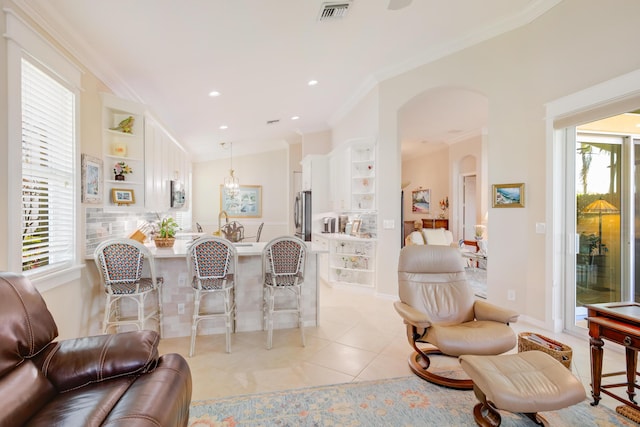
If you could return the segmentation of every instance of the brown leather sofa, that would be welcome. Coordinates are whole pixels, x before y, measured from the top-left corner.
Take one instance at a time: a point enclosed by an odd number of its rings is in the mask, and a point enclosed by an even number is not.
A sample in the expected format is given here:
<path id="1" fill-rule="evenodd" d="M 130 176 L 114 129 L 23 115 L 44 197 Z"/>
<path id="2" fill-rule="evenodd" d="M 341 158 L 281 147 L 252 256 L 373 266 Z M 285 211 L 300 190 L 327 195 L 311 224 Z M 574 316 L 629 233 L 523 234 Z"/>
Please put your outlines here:
<path id="1" fill-rule="evenodd" d="M 139 331 L 58 341 L 54 341 L 58 334 L 55 322 L 39 292 L 24 276 L 1 272 L 0 280 L 0 426 L 187 426 L 192 386 L 191 374 L 185 359 L 177 354 L 158 355 L 159 335 L 154 331 Z"/>

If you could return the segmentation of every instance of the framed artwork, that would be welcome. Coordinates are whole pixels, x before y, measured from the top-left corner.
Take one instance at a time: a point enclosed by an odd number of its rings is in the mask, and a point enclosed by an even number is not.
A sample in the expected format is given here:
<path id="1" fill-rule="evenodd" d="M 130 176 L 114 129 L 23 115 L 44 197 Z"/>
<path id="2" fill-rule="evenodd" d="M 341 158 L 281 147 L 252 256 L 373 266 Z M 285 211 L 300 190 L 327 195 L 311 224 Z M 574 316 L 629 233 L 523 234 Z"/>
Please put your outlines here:
<path id="1" fill-rule="evenodd" d="M 229 194 L 222 184 L 220 193 L 221 197 L 220 205 L 222 210 L 226 211 L 229 217 L 252 218 L 262 217 L 262 186 L 254 185 L 240 186 L 238 191 L 234 194 Z"/>
<path id="2" fill-rule="evenodd" d="M 84 203 L 93 203 L 98 204 L 103 202 L 103 174 L 102 170 L 103 166 L 103 161 L 95 157 L 85 154 L 81 154 L 81 192 L 82 190 L 81 201 Z"/>
<path id="3" fill-rule="evenodd" d="M 494 184 L 492 187 L 492 201 L 493 199 L 492 207 L 497 208 L 520 208 L 524 207 L 524 183 L 517 183 L 513 184 Z"/>
<path id="4" fill-rule="evenodd" d="M 115 188 L 111 190 L 111 196 L 112 202 L 118 205 L 122 205 L 133 204 L 135 203 L 135 197 L 133 189 L 117 189 Z"/>
<path id="5" fill-rule="evenodd" d="M 175 180 L 171 180 L 170 184 L 171 190 L 171 195 L 170 206 L 173 208 L 182 208 L 185 203 L 185 190 L 184 185 L 182 182 Z"/>
<path id="6" fill-rule="evenodd" d="M 352 223 L 351 235 L 356 236 L 358 235 L 360 230 L 361 224 L 361 219 L 354 219 Z"/>
<path id="7" fill-rule="evenodd" d="M 428 214 L 430 206 L 430 189 L 420 189 L 412 192 L 412 213 L 423 213 Z"/>

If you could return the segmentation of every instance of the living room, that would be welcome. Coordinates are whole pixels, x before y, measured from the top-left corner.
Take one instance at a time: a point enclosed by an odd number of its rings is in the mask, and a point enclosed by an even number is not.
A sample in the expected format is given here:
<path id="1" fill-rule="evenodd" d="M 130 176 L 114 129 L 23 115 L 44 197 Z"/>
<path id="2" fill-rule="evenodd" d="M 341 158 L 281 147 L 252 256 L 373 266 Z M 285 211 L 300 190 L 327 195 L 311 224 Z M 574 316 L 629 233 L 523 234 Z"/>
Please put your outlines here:
<path id="1" fill-rule="evenodd" d="M 378 186 L 380 229 L 378 235 L 378 263 L 375 294 L 390 301 L 397 299 L 397 261 L 400 250 L 400 190 L 404 181 L 399 136 L 399 111 L 415 98 L 441 88 L 462 88 L 480 93 L 488 100 L 488 130 L 482 137 L 483 153 L 476 171 L 481 180 L 480 212 L 488 212 L 487 227 L 491 242 L 491 261 L 488 267 L 488 299 L 499 305 L 507 305 L 520 312 L 523 318 L 540 329 L 557 333 L 565 328 L 564 303 L 568 278 L 563 275 L 562 249 L 572 240 L 565 236 L 561 167 L 555 163 L 558 147 L 555 137 L 560 130 L 584 122 L 578 113 L 597 110 L 608 104 L 616 114 L 637 109 L 640 86 L 633 78 L 640 68 L 640 60 L 635 54 L 635 21 L 640 12 L 640 5 L 633 0 L 595 1 L 565 0 L 559 2 L 526 24 L 444 55 L 432 51 L 428 61 L 377 83 L 331 126 L 330 150 L 353 138 L 370 137 L 378 141 L 379 176 L 385 176 Z M 61 337 L 76 337 L 85 334 L 88 317 L 83 302 L 87 294 L 85 279 L 80 273 L 75 279 L 55 286 L 41 285 L 43 295 L 59 326 Z M 87 66 L 72 60 L 81 71 L 81 153 L 101 156 L 100 93 L 115 91 Z M 0 218 L 10 218 L 16 202 L 9 192 L 15 154 L 10 147 L 13 139 L 4 133 L 0 138 L 0 158 L 5 172 L 0 176 Z M 522 209 L 491 209 L 490 203 L 491 184 L 525 183 L 526 204 Z M 0 248 L 0 269 L 15 271 L 20 245 L 14 236 L 20 225 L 7 221 L 0 223 L 0 233 L 8 237 Z M 47 19 L 27 13 L 31 2 L 2 0 L 1 4 L 44 34 L 50 44 L 63 51 L 68 49 L 45 31 Z M 0 127 L 9 129 L 9 72 L 3 68 L 0 72 L 2 100 Z M 448 168 L 448 182 L 433 201 L 449 196 L 451 216 L 461 202 L 456 199 L 452 170 Z M 240 176 L 252 167 L 246 155 L 239 153 L 233 163 Z M 412 187 L 436 188 L 425 178 L 410 178 Z M 228 159 L 212 160 L 210 165 L 228 171 Z M 292 150 L 305 151 L 304 143 L 298 139 Z M 5 38 L 0 53 L 7 58 L 7 42 Z M 78 239 L 77 252 L 82 254 L 83 242 Z M 287 207 L 281 221 L 289 223 Z M 582 338 L 586 347 L 588 337 L 583 329 Z M 382 227 L 383 220 L 394 225 L 390 228 Z M 461 220 L 451 217 L 455 229 Z M 9 31 L 3 19 L 3 33 Z M 515 300 L 508 298 L 512 290 Z M 589 89 L 598 93 L 590 96 Z"/>

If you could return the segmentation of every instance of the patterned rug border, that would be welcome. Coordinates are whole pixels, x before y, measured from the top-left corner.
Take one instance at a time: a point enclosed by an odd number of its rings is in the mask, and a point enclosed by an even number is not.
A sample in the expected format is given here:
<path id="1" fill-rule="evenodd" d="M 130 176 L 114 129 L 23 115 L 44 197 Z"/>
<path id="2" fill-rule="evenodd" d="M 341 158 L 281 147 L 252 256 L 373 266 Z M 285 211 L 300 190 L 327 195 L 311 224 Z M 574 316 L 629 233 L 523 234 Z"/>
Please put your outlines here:
<path id="1" fill-rule="evenodd" d="M 400 426 L 429 425 L 475 425 L 473 418 L 473 408 L 477 402 L 473 391 L 456 390 L 431 384 L 414 376 L 405 376 L 393 378 L 351 382 L 245 394 L 195 401 L 191 402 L 189 427 L 264 426 L 319 426 L 324 425 L 347 426 L 389 425 Z M 637 426 L 637 424 L 603 405 L 592 407 L 588 398 L 579 404 L 559 411 L 543 413 L 553 427 L 582 425 L 589 426 Z M 517 427 L 531 423 L 524 415 L 501 411 L 503 427 Z"/>

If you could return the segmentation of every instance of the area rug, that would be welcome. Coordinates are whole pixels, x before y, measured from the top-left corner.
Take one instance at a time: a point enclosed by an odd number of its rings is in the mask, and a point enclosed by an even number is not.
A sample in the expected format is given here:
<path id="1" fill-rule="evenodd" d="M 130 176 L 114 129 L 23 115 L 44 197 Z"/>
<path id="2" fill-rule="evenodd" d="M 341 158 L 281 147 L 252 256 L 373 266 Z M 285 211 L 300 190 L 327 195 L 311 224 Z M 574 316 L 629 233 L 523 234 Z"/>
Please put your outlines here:
<path id="1" fill-rule="evenodd" d="M 474 426 L 473 407 L 477 403 L 473 391 L 460 391 L 437 386 L 413 376 L 401 378 L 323 386 L 191 402 L 189 427 L 275 426 Z M 559 411 L 543 413 L 552 426 L 637 426 L 633 422 L 602 406 L 592 407 L 587 399 L 579 404 Z M 502 427 L 535 425 L 530 420 L 521 415 L 502 412 Z"/>

